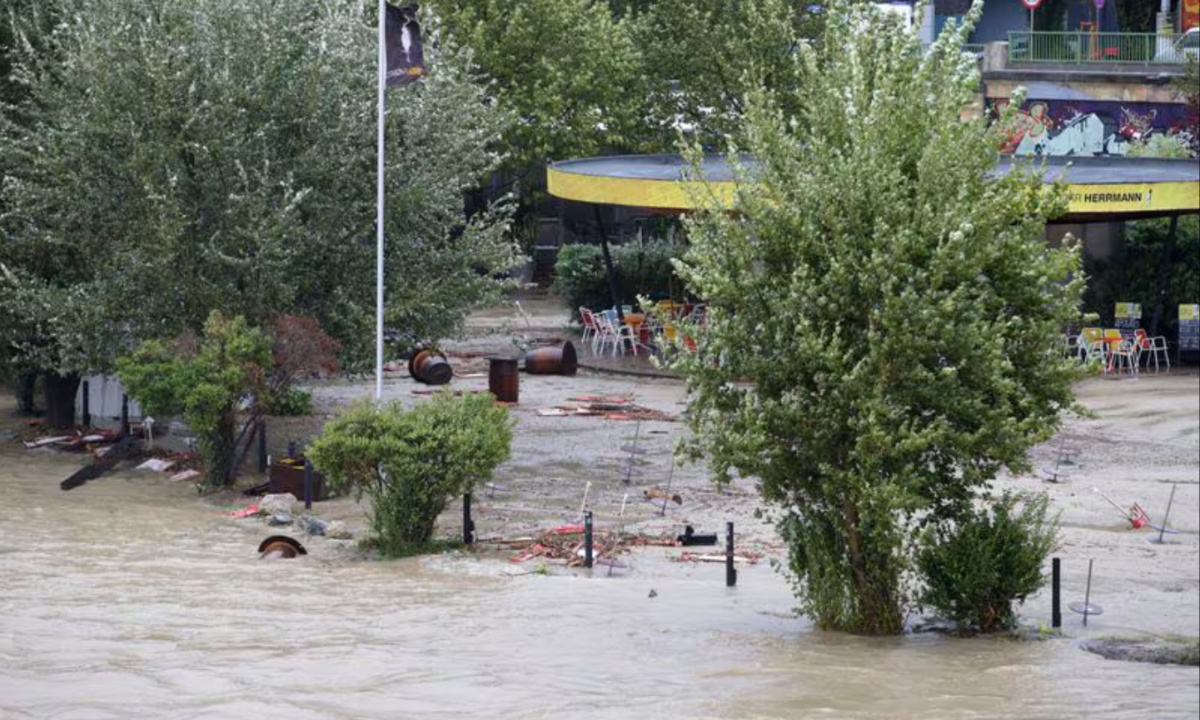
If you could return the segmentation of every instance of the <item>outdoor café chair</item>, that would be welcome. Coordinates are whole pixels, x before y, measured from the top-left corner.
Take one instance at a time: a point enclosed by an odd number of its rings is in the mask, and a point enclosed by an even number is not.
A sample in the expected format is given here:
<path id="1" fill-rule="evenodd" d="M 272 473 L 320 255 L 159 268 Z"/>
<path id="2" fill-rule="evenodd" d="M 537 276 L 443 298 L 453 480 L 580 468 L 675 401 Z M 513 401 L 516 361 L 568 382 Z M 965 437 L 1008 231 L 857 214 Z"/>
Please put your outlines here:
<path id="1" fill-rule="evenodd" d="M 593 342 L 595 337 L 598 333 L 598 326 L 595 318 L 592 312 L 584 306 L 580 306 L 579 310 L 581 322 L 583 329 L 581 341 L 585 343 Z M 593 344 L 593 353 L 594 351 L 594 342 Z"/>
<path id="2" fill-rule="evenodd" d="M 1106 373 L 1119 373 L 1123 367 L 1131 374 L 1137 374 L 1139 348 L 1133 341 L 1125 339 L 1118 329 L 1105 329 L 1104 334 L 1104 342 L 1107 356 Z"/>
<path id="3" fill-rule="evenodd" d="M 1165 362 L 1168 373 L 1170 369 L 1169 355 L 1166 336 L 1160 336 L 1150 337 L 1143 329 L 1139 328 L 1135 330 L 1135 340 L 1139 353 L 1148 353 L 1153 358 L 1156 372 L 1159 370 L 1159 361 L 1158 359 L 1160 352 Z"/>

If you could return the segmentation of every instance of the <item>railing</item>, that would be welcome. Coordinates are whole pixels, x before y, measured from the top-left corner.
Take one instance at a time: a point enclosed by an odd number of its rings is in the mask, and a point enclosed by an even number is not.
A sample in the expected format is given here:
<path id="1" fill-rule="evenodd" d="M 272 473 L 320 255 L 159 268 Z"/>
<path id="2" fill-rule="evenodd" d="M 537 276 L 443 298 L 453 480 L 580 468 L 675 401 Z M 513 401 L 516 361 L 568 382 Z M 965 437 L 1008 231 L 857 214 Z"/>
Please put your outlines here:
<path id="1" fill-rule="evenodd" d="M 1012 63 L 1134 63 L 1180 64 L 1198 52 L 1194 42 L 1189 45 L 1184 42 L 1185 36 L 1179 34 L 1075 32 L 1025 32 L 1008 32 L 1008 61 Z M 1195 38 L 1189 35 L 1188 42 Z"/>

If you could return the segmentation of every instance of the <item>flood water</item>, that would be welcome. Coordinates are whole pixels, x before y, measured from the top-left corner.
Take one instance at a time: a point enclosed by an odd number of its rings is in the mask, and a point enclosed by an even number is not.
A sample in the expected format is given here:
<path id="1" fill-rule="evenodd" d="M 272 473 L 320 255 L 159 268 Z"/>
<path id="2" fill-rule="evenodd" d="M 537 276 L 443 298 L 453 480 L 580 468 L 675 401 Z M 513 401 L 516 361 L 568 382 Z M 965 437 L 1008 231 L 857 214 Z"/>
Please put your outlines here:
<path id="1" fill-rule="evenodd" d="M 186 487 L 166 483 L 161 476 L 124 471 L 64 494 L 57 482 L 78 467 L 78 458 L 19 449 L 5 442 L 0 463 L 0 718 L 83 720 L 115 718 L 329 719 L 336 718 L 1038 718 L 1197 718 L 1200 670 L 1107 661 L 1079 649 L 1075 641 L 958 640 L 925 635 L 877 641 L 816 632 L 789 614 L 793 602 L 787 585 L 766 566 L 744 568 L 737 589 L 725 590 L 720 565 L 686 566 L 668 562 L 661 548 L 638 555 L 627 573 L 504 577 L 515 568 L 502 560 L 463 555 L 381 562 L 310 556 L 293 561 L 259 561 L 254 549 L 267 531 L 225 518 Z"/>

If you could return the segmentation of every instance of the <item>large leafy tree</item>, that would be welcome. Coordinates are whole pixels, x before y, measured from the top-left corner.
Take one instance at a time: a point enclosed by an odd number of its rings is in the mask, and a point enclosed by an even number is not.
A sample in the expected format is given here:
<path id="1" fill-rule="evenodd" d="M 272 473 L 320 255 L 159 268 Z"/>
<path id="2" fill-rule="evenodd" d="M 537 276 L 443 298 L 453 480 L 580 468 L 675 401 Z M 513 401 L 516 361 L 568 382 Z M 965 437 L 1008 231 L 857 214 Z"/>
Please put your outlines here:
<path id="1" fill-rule="evenodd" d="M 647 95 L 646 120 L 650 134 L 648 141 L 659 148 L 672 148 L 681 128 L 703 143 L 714 143 L 737 127 L 745 110 L 743 105 L 746 92 L 761 85 L 778 90 L 780 99 L 794 97 L 798 82 L 793 55 L 804 38 L 811 35 L 821 14 L 818 3 L 796 3 L 783 0 L 749 0 L 733 3 L 722 0 L 657 0 L 645 3 L 634 13 L 633 36 L 642 54 Z"/>
<path id="2" fill-rule="evenodd" d="M 690 221 L 692 248 L 680 269 L 693 291 L 709 301 L 709 324 L 697 329 L 696 351 L 679 359 L 691 390 L 690 421 L 721 480 L 735 473 L 757 478 L 763 497 L 779 508 L 800 606 L 820 627 L 870 634 L 899 633 L 912 600 L 909 576 L 916 526 L 964 516 L 979 490 L 1003 468 L 1025 468 L 1029 446 L 1050 436 L 1071 403 L 1074 369 L 1057 351 L 1061 327 L 1076 315 L 1082 286 L 1077 247 L 1050 247 L 1043 241 L 1044 221 L 1064 208 L 1061 188 L 1045 191 L 1032 169 L 992 178 L 998 144 L 981 121 L 959 120 L 978 84 L 976 64 L 958 49 L 983 7 L 977 0 L 962 30 L 944 33 L 927 55 L 913 32 L 865 6 L 834 3 L 822 43 L 798 48 L 794 98 L 767 89 L 749 98 L 743 148 L 755 161 L 742 168 L 734 214 L 716 205 Z"/>
<path id="3" fill-rule="evenodd" d="M 626 147 L 641 123 L 642 83 L 640 58 L 627 23 L 615 17 L 604 0 L 435 0 L 432 4 L 443 17 L 443 30 L 457 42 L 470 47 L 483 76 L 491 83 L 491 91 L 498 102 L 513 112 L 517 120 L 504 136 L 511 159 L 510 170 L 518 174 L 540 171 L 546 160 L 597 154 L 601 149 Z"/>
<path id="4" fill-rule="evenodd" d="M 73 4 L 42 49 L 30 46 L 16 56 L 15 71 L 28 95 L 18 106 L 6 105 L 0 130 L 4 213 L 0 259 L 10 270 L 0 302 L 23 322 L 0 328 L 1 341 L 14 361 L 60 377 L 111 366 L 113 341 L 129 350 L 137 340 L 198 330 L 212 309 L 243 317 L 257 326 L 284 312 L 314 315 L 344 344 L 349 361 L 369 356 L 374 294 L 374 2 L 325 0 L 299 5 L 248 0 L 82 0 Z M 501 161 L 495 146 L 507 118 L 491 105 L 456 53 L 430 48 L 431 76 L 421 84 L 388 94 L 387 274 L 388 320 L 419 339 L 452 333 L 468 309 L 493 298 L 500 288 L 494 276 L 514 261 L 501 208 L 464 220 L 462 195 Z M 74 311 L 65 301 L 83 290 L 103 342 L 38 326 L 26 300 L 37 296 L 57 323 Z M 69 354 L 55 347 L 78 338 L 86 340 Z"/>

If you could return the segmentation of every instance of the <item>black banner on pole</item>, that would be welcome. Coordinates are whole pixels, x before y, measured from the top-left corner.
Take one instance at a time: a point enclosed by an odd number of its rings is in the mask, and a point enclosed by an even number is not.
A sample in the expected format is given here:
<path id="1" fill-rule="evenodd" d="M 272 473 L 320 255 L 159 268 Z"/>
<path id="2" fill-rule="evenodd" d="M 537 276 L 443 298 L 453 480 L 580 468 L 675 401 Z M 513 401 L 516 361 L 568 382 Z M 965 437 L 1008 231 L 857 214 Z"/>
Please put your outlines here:
<path id="1" fill-rule="evenodd" d="M 386 11 L 386 23 L 385 27 L 387 55 L 386 85 L 390 87 L 405 85 L 415 82 L 425 75 L 421 29 L 417 19 L 418 5 L 412 4 L 401 7 L 396 7 L 385 3 Z"/>

